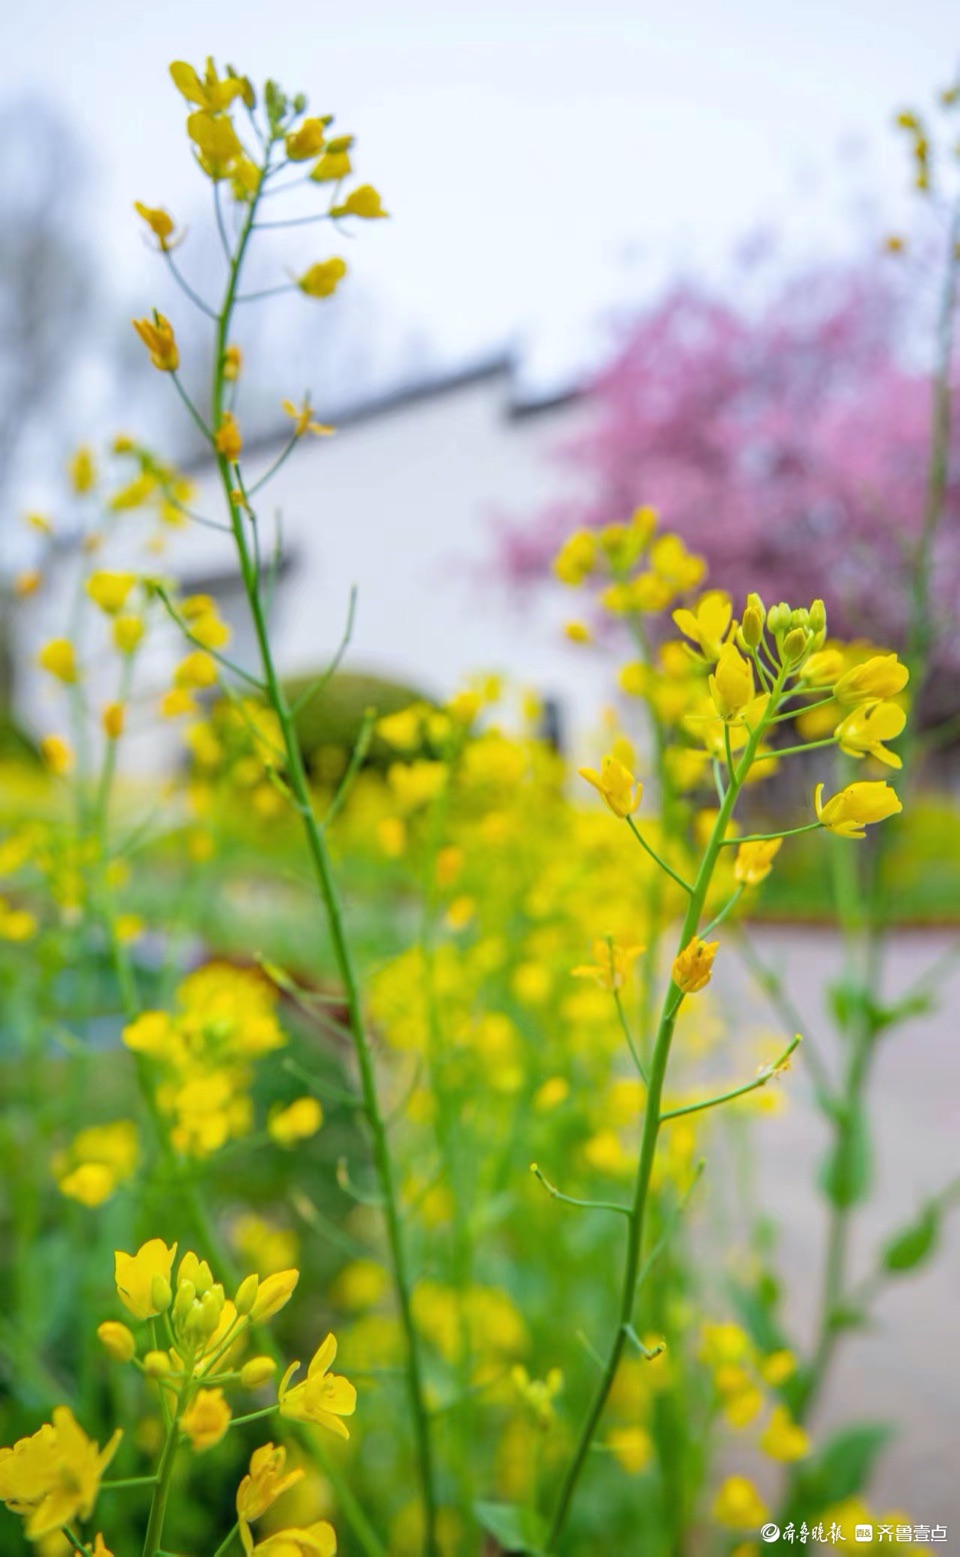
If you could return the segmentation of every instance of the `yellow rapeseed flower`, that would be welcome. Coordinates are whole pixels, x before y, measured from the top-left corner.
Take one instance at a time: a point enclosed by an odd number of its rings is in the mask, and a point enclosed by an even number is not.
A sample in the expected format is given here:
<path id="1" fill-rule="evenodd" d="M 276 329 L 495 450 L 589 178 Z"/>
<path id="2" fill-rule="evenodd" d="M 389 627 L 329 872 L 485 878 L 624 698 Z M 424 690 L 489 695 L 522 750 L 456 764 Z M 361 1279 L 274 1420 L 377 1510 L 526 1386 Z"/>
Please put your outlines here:
<path id="1" fill-rule="evenodd" d="M 351 173 L 352 167 L 349 153 L 355 139 L 351 134 L 332 138 L 328 141 L 322 155 L 311 172 L 310 177 L 314 182 L 338 182 Z"/>
<path id="2" fill-rule="evenodd" d="M 199 165 L 212 181 L 217 182 L 229 176 L 237 164 L 244 156 L 243 148 L 230 119 L 223 115 L 200 110 L 187 117 L 187 132 L 195 147 Z"/>
<path id="3" fill-rule="evenodd" d="M 78 495 L 85 495 L 92 490 L 96 482 L 96 467 L 91 449 L 85 445 L 78 448 L 72 456 L 68 464 L 68 477 L 72 490 Z"/>
<path id="4" fill-rule="evenodd" d="M 863 838 L 865 826 L 876 823 L 902 811 L 902 805 L 895 791 L 884 781 L 852 783 L 824 804 L 822 798 L 824 787 L 822 783 L 816 787 L 814 801 L 817 818 L 822 826 L 842 837 Z"/>
<path id="5" fill-rule="evenodd" d="M 154 319 L 133 319 L 133 326 L 148 351 L 152 365 L 160 371 L 174 372 L 179 367 L 179 352 L 172 327 L 166 317 L 157 312 Z"/>
<path id="6" fill-rule="evenodd" d="M 40 743 L 41 756 L 47 769 L 56 776 L 64 776 L 71 771 L 75 763 L 75 756 L 72 748 L 67 741 L 55 734 L 50 734 L 41 738 Z"/>
<path id="7" fill-rule="evenodd" d="M 286 134 L 285 143 L 287 157 L 292 161 L 304 161 L 316 156 L 324 148 L 325 132 L 330 122 L 329 116 L 305 118 L 297 129 Z"/>
<path id="8" fill-rule="evenodd" d="M 176 87 L 189 102 L 216 113 L 228 108 L 237 97 L 243 97 L 246 101 L 251 94 L 249 82 L 244 78 L 229 75 L 223 80 L 219 79 L 212 57 L 207 57 L 204 78 L 201 79 L 194 67 L 183 61 L 174 61 L 169 67 L 169 73 Z"/>
<path id="9" fill-rule="evenodd" d="M 15 577 L 13 586 L 15 597 L 25 599 L 37 592 L 43 581 L 40 570 L 32 568 L 20 571 Z"/>
<path id="10" fill-rule="evenodd" d="M 908 667 L 900 663 L 896 653 L 872 657 L 841 675 L 834 688 L 834 697 L 843 705 L 849 706 L 868 701 L 877 701 L 892 698 L 904 689 L 909 678 Z"/>
<path id="11" fill-rule="evenodd" d="M 231 1411 L 220 1388 L 199 1390 L 181 1415 L 180 1425 L 195 1452 L 203 1452 L 213 1447 L 223 1439 L 230 1425 Z"/>
<path id="12" fill-rule="evenodd" d="M 765 1454 L 776 1460 L 787 1462 L 804 1458 L 810 1451 L 810 1438 L 802 1427 L 795 1423 L 784 1406 L 778 1405 L 773 1410 L 769 1421 L 760 1439 L 760 1447 Z"/>
<path id="13" fill-rule="evenodd" d="M 609 992 L 619 991 L 625 983 L 634 963 L 646 948 L 641 944 L 623 945 L 610 938 L 598 938 L 593 944 L 594 964 L 576 966 L 572 971 L 572 976 L 592 979 L 603 989 Z"/>
<path id="14" fill-rule="evenodd" d="M 589 768 L 579 768 L 577 773 L 599 792 L 609 809 L 623 820 L 635 813 L 641 804 L 643 792 L 643 783 L 635 779 L 632 771 L 611 754 L 602 758 L 600 772 Z"/>
<path id="15" fill-rule="evenodd" d="M 91 574 L 86 581 L 85 588 L 88 597 L 106 614 L 113 616 L 120 612 L 136 582 L 136 575 L 132 573 L 98 570 Z"/>
<path id="16" fill-rule="evenodd" d="M 752 1530 L 759 1529 L 766 1516 L 767 1509 L 755 1485 L 744 1476 L 730 1476 L 722 1483 L 713 1505 L 713 1517 L 720 1524 L 733 1529 L 748 1528 Z"/>
<path id="17" fill-rule="evenodd" d="M 139 616 L 132 614 L 124 614 L 115 618 L 112 629 L 112 634 L 114 645 L 122 654 L 133 654 L 142 639 L 145 630 L 143 619 Z"/>
<path id="18" fill-rule="evenodd" d="M 287 1269 L 268 1275 L 259 1283 L 256 1298 L 251 1309 L 250 1318 L 253 1323 L 262 1322 L 272 1317 L 284 1307 L 289 1300 L 299 1280 L 299 1271 L 295 1269 Z"/>
<path id="19" fill-rule="evenodd" d="M 296 284 L 305 295 L 314 298 L 325 298 L 332 295 L 347 271 L 346 261 L 339 257 L 333 257 L 326 261 L 316 262 L 297 278 Z"/>
<path id="20" fill-rule="evenodd" d="M 685 994 L 696 993 L 703 989 L 711 979 L 713 962 L 720 942 L 706 943 L 695 935 L 675 959 L 672 966 L 672 976 L 674 984 Z"/>
<path id="21" fill-rule="evenodd" d="M 672 613 L 673 620 L 683 634 L 697 644 L 706 659 L 715 663 L 719 658 L 724 639 L 730 626 L 732 615 L 732 607 L 729 595 L 719 590 L 711 590 L 704 594 L 696 604 L 694 610 L 679 608 Z"/>
<path id="22" fill-rule="evenodd" d="M 243 444 L 239 428 L 234 415 L 229 411 L 224 413 L 214 437 L 214 443 L 218 452 L 224 456 L 229 462 L 234 463 L 239 459 Z"/>
<path id="23" fill-rule="evenodd" d="M 256 1449 L 251 1456 L 248 1472 L 241 1482 L 236 1495 L 236 1506 L 242 1543 L 246 1552 L 252 1550 L 252 1541 L 248 1545 L 249 1524 L 260 1517 L 290 1488 L 300 1481 L 305 1473 L 302 1466 L 286 1471 L 286 1448 L 269 1443 Z"/>
<path id="24" fill-rule="evenodd" d="M 320 1104 L 313 1096 L 304 1096 L 297 1099 L 286 1107 L 271 1115 L 267 1125 L 268 1133 L 276 1143 L 286 1148 L 290 1148 L 316 1134 L 323 1122 L 323 1112 Z"/>
<path id="25" fill-rule="evenodd" d="M 383 207 L 380 194 L 372 185 L 364 184 L 351 191 L 343 202 L 333 207 L 330 213 L 332 217 L 354 216 L 364 219 L 375 219 L 386 218 L 389 214 Z"/>
<path id="26" fill-rule="evenodd" d="M 102 1476 L 117 1450 L 122 1434 L 118 1428 L 102 1450 L 84 1433 L 67 1406 L 54 1408 L 51 1424 L 44 1424 L 32 1437 L 20 1439 L 12 1448 L 0 1448 L 0 1499 L 26 1519 L 25 1532 L 29 1540 L 35 1541 L 76 1521 L 89 1519 L 96 1501 Z"/>
<path id="27" fill-rule="evenodd" d="M 131 1256 L 123 1251 L 115 1250 L 115 1278 L 118 1294 L 125 1307 L 139 1320 L 156 1317 L 170 1305 L 170 1281 L 177 1245 L 168 1248 L 160 1238 L 155 1238 L 142 1245 L 135 1255 Z"/>
<path id="28" fill-rule="evenodd" d="M 217 671 L 216 664 L 211 655 L 204 650 L 199 649 L 184 657 L 176 667 L 173 679 L 174 689 L 187 692 L 212 686 L 217 681 Z"/>
<path id="29" fill-rule="evenodd" d="M 598 542 L 595 533 L 582 530 L 574 533 L 565 541 L 553 563 L 553 572 L 560 582 L 572 586 L 580 585 L 592 571 L 596 563 L 598 551 Z"/>
<path id="30" fill-rule="evenodd" d="M 341 1419 L 354 1413 L 356 1404 L 356 1389 L 346 1378 L 327 1372 L 337 1354 L 337 1343 L 333 1334 L 328 1334 L 310 1362 L 306 1379 L 291 1388 L 288 1382 L 300 1364 L 293 1364 L 281 1382 L 278 1395 L 281 1414 L 289 1419 L 322 1425 L 345 1439 L 350 1433 Z"/>
<path id="31" fill-rule="evenodd" d="M 64 684 L 73 684 L 78 680 L 78 674 L 73 646 L 69 639 L 57 638 L 49 641 L 42 647 L 38 655 L 38 665 Z"/>
<path id="32" fill-rule="evenodd" d="M 328 1522 L 319 1520 L 309 1526 L 278 1530 L 253 1546 L 249 1547 L 249 1557 L 335 1557 L 337 1550 L 336 1532 Z"/>
<path id="33" fill-rule="evenodd" d="M 758 841 L 746 842 L 739 845 L 734 866 L 734 876 L 737 881 L 747 885 L 756 885 L 763 881 L 770 873 L 773 861 L 782 844 L 782 838 Z"/>
<path id="34" fill-rule="evenodd" d="M 175 236 L 176 225 L 173 218 L 164 209 L 149 207 L 140 202 L 134 202 L 134 209 L 147 225 L 156 238 L 160 251 L 165 252 L 176 246 L 180 239 Z"/>
<path id="35" fill-rule="evenodd" d="M 733 643 L 725 643 L 720 650 L 715 671 L 709 676 L 709 686 L 714 705 L 721 719 L 727 721 L 738 718 L 754 699 L 754 685 L 753 668 L 749 661 L 741 655 Z"/>
<path id="36" fill-rule="evenodd" d="M 860 759 L 868 755 L 887 766 L 896 769 L 902 768 L 902 759 L 895 753 L 890 751 L 883 743 L 898 738 L 906 724 L 906 713 L 897 703 L 878 701 L 861 703 L 850 711 L 837 727 L 835 733 L 840 749 L 849 756 Z"/>
<path id="37" fill-rule="evenodd" d="M 306 397 L 299 406 L 288 399 L 282 400 L 282 411 L 294 421 L 294 436 L 300 437 L 307 433 L 317 436 L 331 435 L 334 430 L 331 426 L 320 423 L 313 419 L 312 410 Z"/>

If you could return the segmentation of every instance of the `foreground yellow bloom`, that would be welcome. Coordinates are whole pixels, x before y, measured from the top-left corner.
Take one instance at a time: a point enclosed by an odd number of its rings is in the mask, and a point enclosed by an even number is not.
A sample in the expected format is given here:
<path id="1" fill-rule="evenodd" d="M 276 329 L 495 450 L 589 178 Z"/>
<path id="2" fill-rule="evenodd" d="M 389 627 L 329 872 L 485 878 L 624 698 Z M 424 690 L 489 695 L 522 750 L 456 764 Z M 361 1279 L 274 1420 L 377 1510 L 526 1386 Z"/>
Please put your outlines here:
<path id="1" fill-rule="evenodd" d="M 835 795 L 824 805 L 822 801 L 824 784 L 817 785 L 814 798 L 816 814 L 822 826 L 842 837 L 863 838 L 865 827 L 883 820 L 902 811 L 902 805 L 895 791 L 884 781 L 853 783 Z"/>
<path id="2" fill-rule="evenodd" d="M 40 751 L 44 764 L 51 773 L 57 776 L 64 776 L 72 770 L 75 762 L 75 757 L 72 747 L 62 738 L 53 734 L 43 736 L 40 742 Z"/>
<path id="3" fill-rule="evenodd" d="M 875 656 L 849 670 L 839 678 L 834 689 L 834 695 L 838 702 L 847 706 L 865 702 L 892 698 L 904 689 L 909 678 L 909 669 L 900 663 L 895 652 L 887 655 Z"/>
<path id="4" fill-rule="evenodd" d="M 684 635 L 698 645 L 706 659 L 714 662 L 719 659 L 723 641 L 731 622 L 732 608 L 729 596 L 721 591 L 709 591 L 701 597 L 693 611 L 683 608 L 675 610 L 672 614 L 673 620 Z"/>
<path id="5" fill-rule="evenodd" d="M 77 679 L 77 669 L 73 645 L 68 639 L 58 638 L 51 640 L 42 647 L 38 655 L 38 663 L 40 667 L 65 684 L 75 683 Z"/>
<path id="6" fill-rule="evenodd" d="M 175 372 L 179 365 L 179 352 L 172 327 L 169 322 L 163 315 L 156 313 L 154 320 L 144 319 L 133 319 L 133 326 L 149 353 L 152 365 L 160 371 Z"/>
<path id="7" fill-rule="evenodd" d="M 112 634 L 115 647 L 123 654 L 133 654 L 142 639 L 145 630 L 143 619 L 135 614 L 126 614 L 116 617 L 113 623 Z"/>
<path id="8" fill-rule="evenodd" d="M 349 194 L 343 203 L 333 207 L 330 214 L 335 217 L 352 215 L 364 219 L 373 219 L 386 218 L 389 213 L 384 209 L 379 192 L 370 184 L 360 186 Z"/>
<path id="9" fill-rule="evenodd" d="M 753 670 L 749 661 L 742 656 L 733 644 L 727 642 L 720 650 L 715 672 L 709 676 L 709 686 L 714 705 L 721 718 L 726 721 L 738 717 L 754 699 L 754 687 Z"/>
<path id="10" fill-rule="evenodd" d="M 307 433 L 320 436 L 332 434 L 334 429 L 330 426 L 318 422 L 313 419 L 311 408 L 306 398 L 299 406 L 285 398 L 282 402 L 282 411 L 294 421 L 294 437 L 300 437 Z"/>
<path id="11" fill-rule="evenodd" d="M 310 179 L 316 182 L 337 182 L 350 174 L 352 167 L 349 152 L 353 144 L 354 138 L 351 134 L 329 139 L 322 155 L 311 172 Z"/>
<path id="12" fill-rule="evenodd" d="M 883 742 L 896 739 L 902 733 L 906 723 L 906 712 L 895 702 L 867 702 L 853 708 L 837 727 L 836 735 L 841 751 L 859 760 L 868 755 L 896 770 L 902 767 L 901 757 L 887 749 Z"/>
<path id="13" fill-rule="evenodd" d="M 328 1334 L 309 1365 L 307 1378 L 290 1389 L 288 1382 L 300 1364 L 293 1364 L 281 1382 L 279 1390 L 279 1402 L 281 1414 L 293 1420 L 321 1424 L 345 1439 L 350 1433 L 340 1418 L 354 1414 L 356 1404 L 356 1389 L 346 1378 L 327 1373 L 337 1354 L 337 1343 L 333 1334 Z"/>
<path id="14" fill-rule="evenodd" d="M 734 876 L 737 881 L 747 885 L 756 885 L 763 881 L 770 873 L 773 860 L 782 845 L 782 839 L 777 839 L 748 842 L 739 845 L 734 866 Z"/>
<path id="15" fill-rule="evenodd" d="M 215 448 L 230 462 L 234 463 L 238 460 L 243 446 L 240 431 L 234 415 L 230 412 L 225 412 L 214 437 Z"/>
<path id="16" fill-rule="evenodd" d="M 103 1474 L 113 1457 L 123 1434 L 118 1428 L 103 1450 L 82 1431 L 67 1406 L 54 1409 L 52 1424 L 44 1424 L 32 1437 L 19 1440 L 14 1447 L 0 1449 L 0 1500 L 26 1519 L 25 1529 L 28 1539 L 37 1540 L 77 1519 L 86 1520 L 92 1513 Z"/>
<path id="17" fill-rule="evenodd" d="M 596 535 L 589 531 L 578 531 L 571 535 L 563 544 L 553 564 L 553 572 L 560 582 L 570 586 L 576 586 L 582 583 L 591 572 L 597 560 L 598 546 Z"/>
<path id="18" fill-rule="evenodd" d="M 168 1307 L 170 1300 L 170 1284 L 172 1267 L 178 1246 L 167 1247 L 159 1237 L 142 1244 L 136 1255 L 132 1256 L 122 1251 L 115 1251 L 115 1278 L 118 1294 L 123 1304 L 134 1317 L 140 1320 L 156 1317 Z"/>
<path id="19" fill-rule="evenodd" d="M 180 1424 L 195 1452 L 203 1452 L 213 1447 L 222 1440 L 228 1430 L 231 1418 L 230 1408 L 224 1398 L 222 1389 L 200 1389 L 180 1417 Z"/>
<path id="20" fill-rule="evenodd" d="M 746 1477 L 732 1476 L 723 1481 L 713 1505 L 713 1517 L 719 1523 L 730 1528 L 758 1530 L 766 1517 L 767 1509 L 756 1487 Z"/>
<path id="21" fill-rule="evenodd" d="M 594 964 L 577 966 L 572 971 L 573 977 L 593 979 L 601 988 L 612 993 L 622 988 L 636 960 L 645 950 L 644 945 L 622 945 L 610 939 L 597 939 L 593 944 Z"/>
<path id="22" fill-rule="evenodd" d="M 347 270 L 346 262 L 342 258 L 334 257 L 326 261 L 315 263 L 297 279 L 297 285 L 305 295 L 315 298 L 324 298 L 332 295 L 339 283 L 345 275 Z"/>
<path id="23" fill-rule="evenodd" d="M 136 575 L 131 573 L 99 570 L 90 575 L 85 584 L 86 594 L 104 613 L 113 616 L 120 612 L 136 582 Z"/>
<path id="24" fill-rule="evenodd" d="M 151 208 L 140 202 L 134 202 L 134 209 L 147 225 L 156 238 L 161 252 L 167 252 L 176 245 L 174 220 L 163 208 Z"/>
<path id="25" fill-rule="evenodd" d="M 675 959 L 672 968 L 673 983 L 685 994 L 696 993 L 703 989 L 711 979 L 713 962 L 720 942 L 705 943 L 695 935 Z"/>
<path id="26" fill-rule="evenodd" d="M 287 156 L 292 161 L 300 161 L 307 160 L 317 155 L 324 146 L 325 132 L 330 122 L 329 117 L 314 117 L 305 119 L 297 129 L 287 134 L 285 143 Z"/>
<path id="27" fill-rule="evenodd" d="M 286 1472 L 286 1448 L 269 1443 L 254 1451 L 249 1464 L 249 1472 L 242 1480 L 237 1492 L 236 1505 L 242 1543 L 247 1554 L 253 1551 L 253 1542 L 249 1532 L 249 1524 L 267 1511 L 282 1494 L 301 1480 L 305 1473 L 302 1467 Z"/>
<path id="28" fill-rule="evenodd" d="M 768 1424 L 760 1440 L 760 1446 L 764 1453 L 774 1459 L 787 1462 L 804 1458 L 810 1451 L 810 1440 L 804 1429 L 794 1422 L 784 1406 L 776 1406 L 773 1410 Z"/>
<path id="29" fill-rule="evenodd" d="M 219 79 L 212 57 L 207 57 L 204 78 L 200 78 L 195 68 L 183 61 L 174 61 L 168 69 L 176 87 L 189 102 L 217 113 L 225 109 L 238 97 L 245 97 L 250 93 L 249 83 L 243 78 L 229 75 L 223 80 Z"/>
<path id="30" fill-rule="evenodd" d="M 96 484 L 96 468 L 92 451 L 85 445 L 77 449 L 68 464 L 68 477 L 73 491 L 78 495 L 84 495 L 90 492 Z"/>
<path id="31" fill-rule="evenodd" d="M 633 773 L 613 755 L 607 755 L 602 759 L 600 772 L 589 768 L 578 768 L 578 773 L 599 792 L 612 813 L 621 818 L 626 818 L 636 812 L 642 802 L 643 784 L 635 779 Z"/>
<path id="32" fill-rule="evenodd" d="M 187 121 L 187 131 L 197 150 L 197 159 L 204 172 L 215 182 L 225 179 L 232 171 L 236 163 L 244 157 L 243 148 L 229 118 L 201 110 L 190 115 Z"/>
<path id="33" fill-rule="evenodd" d="M 337 1546 L 336 1533 L 327 1521 L 318 1521 L 308 1527 L 278 1531 L 248 1549 L 252 1557 L 335 1557 Z"/>
<path id="34" fill-rule="evenodd" d="M 269 1135 L 279 1145 L 289 1148 L 315 1135 L 323 1123 L 323 1112 L 320 1103 L 311 1096 L 303 1096 L 270 1117 L 267 1127 Z"/>

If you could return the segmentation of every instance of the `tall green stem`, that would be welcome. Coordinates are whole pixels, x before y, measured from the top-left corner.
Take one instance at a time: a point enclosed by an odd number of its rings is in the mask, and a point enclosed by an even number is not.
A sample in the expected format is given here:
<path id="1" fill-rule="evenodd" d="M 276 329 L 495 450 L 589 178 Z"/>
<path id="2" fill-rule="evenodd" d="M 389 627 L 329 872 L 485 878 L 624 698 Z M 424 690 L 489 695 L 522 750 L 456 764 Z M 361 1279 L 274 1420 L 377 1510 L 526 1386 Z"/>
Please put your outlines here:
<path id="1" fill-rule="evenodd" d="M 243 527 L 250 521 L 246 510 L 234 498 L 235 485 L 228 460 L 218 452 L 217 463 L 231 521 L 244 588 L 256 636 L 268 701 L 280 725 L 286 762 L 286 778 L 302 822 L 313 873 L 326 914 L 337 969 L 343 985 L 366 1118 L 371 1133 L 373 1159 L 383 1205 L 397 1302 L 406 1345 L 406 1370 L 425 1520 L 425 1550 L 430 1557 L 437 1557 L 435 1477 L 430 1422 L 425 1400 L 419 1338 L 412 1317 L 411 1287 L 389 1144 L 378 1098 L 373 1059 L 363 1017 L 358 981 L 345 931 L 341 907 L 324 834 L 314 814 L 307 775 L 291 712 L 276 667 L 265 618 L 258 567 Z M 218 319 L 210 415 L 214 429 L 219 427 L 223 412 L 225 354 L 244 255 L 254 225 L 260 190 L 251 199 L 231 263 L 224 300 Z M 273 146 L 267 148 L 267 167 Z"/>
<path id="2" fill-rule="evenodd" d="M 632 1326 L 640 1268 L 647 1200 L 661 1122 L 661 1101 L 677 1015 L 683 996 L 672 979 L 664 998 L 650 1066 L 637 1172 L 629 1220 L 617 1329 L 610 1346 L 604 1369 L 562 1484 L 547 1543 L 547 1551 L 554 1551 L 565 1527 L 573 1499 L 613 1383 Z M 765 727 L 763 723 L 749 738 L 740 763 L 733 772 L 693 886 L 677 950 L 682 951 L 696 934 L 723 840 L 742 784 L 751 764 Z"/>

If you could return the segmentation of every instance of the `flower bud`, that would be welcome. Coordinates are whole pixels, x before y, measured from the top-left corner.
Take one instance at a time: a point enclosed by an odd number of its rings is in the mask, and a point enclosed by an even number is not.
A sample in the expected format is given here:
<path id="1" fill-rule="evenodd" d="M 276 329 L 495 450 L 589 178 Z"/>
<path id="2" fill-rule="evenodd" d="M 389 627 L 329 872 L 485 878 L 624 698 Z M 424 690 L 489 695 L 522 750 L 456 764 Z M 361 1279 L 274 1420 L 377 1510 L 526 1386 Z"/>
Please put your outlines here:
<path id="1" fill-rule="evenodd" d="M 809 611 L 809 624 L 812 630 L 819 632 L 825 630 L 827 621 L 825 603 L 820 597 L 812 602 Z"/>
<path id="2" fill-rule="evenodd" d="M 217 1329 L 223 1309 L 224 1297 L 222 1287 L 217 1286 L 204 1293 L 199 1304 L 199 1312 L 196 1317 L 197 1328 L 204 1338 L 211 1336 Z"/>
<path id="3" fill-rule="evenodd" d="M 257 1356 L 248 1360 L 242 1367 L 240 1371 L 240 1383 L 242 1387 L 253 1390 L 262 1386 L 272 1378 L 276 1370 L 276 1363 L 270 1356 Z"/>
<path id="4" fill-rule="evenodd" d="M 168 1354 L 159 1350 L 150 1350 L 143 1358 L 143 1369 L 146 1377 L 156 1380 L 168 1378 L 173 1368 Z"/>
<path id="5" fill-rule="evenodd" d="M 115 1321 L 105 1321 L 98 1326 L 97 1335 L 104 1348 L 112 1358 L 120 1362 L 129 1362 L 135 1354 L 135 1340 L 132 1332 L 125 1324 Z"/>
<path id="6" fill-rule="evenodd" d="M 172 1300 L 172 1290 L 169 1281 L 160 1274 L 156 1274 L 152 1277 L 150 1292 L 151 1305 L 159 1313 L 168 1309 Z"/>
<path id="7" fill-rule="evenodd" d="M 782 664 L 791 665 L 803 657 L 809 642 L 809 632 L 803 627 L 798 626 L 793 628 L 788 632 L 783 640 L 781 648 L 781 654 Z"/>
<path id="8" fill-rule="evenodd" d="M 234 1300 L 237 1313 L 242 1317 L 248 1315 L 253 1307 L 256 1300 L 259 1284 L 259 1278 L 255 1273 L 246 1277 L 239 1286 Z"/>
<path id="9" fill-rule="evenodd" d="M 767 614 L 767 627 L 775 637 L 787 630 L 790 618 L 790 608 L 786 603 L 781 602 L 771 608 Z"/>
<path id="10" fill-rule="evenodd" d="M 767 614 L 765 604 L 757 592 L 750 592 L 747 597 L 746 604 L 746 608 L 755 610 L 764 621 Z"/>
<path id="11" fill-rule="evenodd" d="M 760 610 L 749 603 L 744 612 L 740 631 L 744 646 L 750 650 L 755 650 L 760 644 L 763 632 L 764 621 Z"/>
<path id="12" fill-rule="evenodd" d="M 255 1322 L 263 1321 L 272 1317 L 284 1306 L 291 1296 L 299 1278 L 299 1273 L 295 1268 L 269 1275 L 260 1285 L 256 1299 L 250 1313 L 251 1319 Z"/>
<path id="13" fill-rule="evenodd" d="M 178 1284 L 173 1313 L 175 1322 L 182 1322 L 192 1307 L 196 1298 L 196 1291 L 192 1281 L 181 1279 Z"/>

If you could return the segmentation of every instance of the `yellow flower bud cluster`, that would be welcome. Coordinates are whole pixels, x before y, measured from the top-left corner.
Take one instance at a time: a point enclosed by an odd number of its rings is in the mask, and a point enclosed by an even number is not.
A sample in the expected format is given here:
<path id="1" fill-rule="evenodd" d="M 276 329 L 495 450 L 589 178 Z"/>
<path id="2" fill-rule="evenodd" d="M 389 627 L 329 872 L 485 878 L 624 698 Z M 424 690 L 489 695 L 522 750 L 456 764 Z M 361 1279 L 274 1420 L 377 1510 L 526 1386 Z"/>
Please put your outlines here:
<path id="1" fill-rule="evenodd" d="M 287 1043 L 275 1015 L 276 993 L 266 979 L 252 970 L 211 963 L 192 974 L 179 985 L 175 1012 L 147 1011 L 126 1027 L 123 1036 L 126 1047 L 149 1060 L 158 1108 L 168 1122 L 173 1148 L 186 1156 L 207 1157 L 229 1141 L 248 1134 L 254 1121 L 250 1091 L 255 1061 Z"/>

